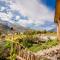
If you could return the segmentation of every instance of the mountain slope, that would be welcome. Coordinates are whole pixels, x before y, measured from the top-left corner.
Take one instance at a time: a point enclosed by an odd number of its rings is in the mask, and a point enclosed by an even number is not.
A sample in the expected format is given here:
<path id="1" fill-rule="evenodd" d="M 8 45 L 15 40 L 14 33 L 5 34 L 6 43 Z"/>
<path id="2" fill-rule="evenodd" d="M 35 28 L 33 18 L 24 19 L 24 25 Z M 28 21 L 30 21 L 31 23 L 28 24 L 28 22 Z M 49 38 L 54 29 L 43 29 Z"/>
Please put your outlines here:
<path id="1" fill-rule="evenodd" d="M 11 22 L 4 21 L 0 21 L 0 30 L 1 32 L 5 32 L 9 31 L 12 32 L 10 31 L 17 32 L 23 32 L 27 30 L 28 30 L 28 29 L 20 25 L 9 23 Z"/>
<path id="2" fill-rule="evenodd" d="M 53 32 L 57 32 L 57 27 L 55 27 L 49 30 L 49 31 Z"/>

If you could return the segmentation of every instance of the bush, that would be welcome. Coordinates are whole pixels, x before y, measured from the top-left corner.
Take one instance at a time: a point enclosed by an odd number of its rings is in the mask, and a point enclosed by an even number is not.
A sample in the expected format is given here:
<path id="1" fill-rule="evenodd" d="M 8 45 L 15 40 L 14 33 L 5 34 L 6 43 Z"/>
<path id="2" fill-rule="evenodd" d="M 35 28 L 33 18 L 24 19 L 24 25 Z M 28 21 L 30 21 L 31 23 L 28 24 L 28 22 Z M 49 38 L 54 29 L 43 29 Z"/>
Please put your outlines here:
<path id="1" fill-rule="evenodd" d="M 8 49 L 12 46 L 10 46 L 10 42 L 6 41 L 2 41 L 4 40 L 0 41 L 0 59 L 3 59 L 1 60 L 6 59 L 7 60 L 6 57 L 8 57 L 10 52 L 10 49 Z"/>
<path id="2" fill-rule="evenodd" d="M 4 40 L 6 41 L 1 40 L 3 41 L 0 41 L 0 60 L 11 60 L 14 59 L 15 60 L 15 55 L 16 57 L 15 52 L 16 52 L 14 47 L 11 49 L 12 44 L 11 46 L 12 43 L 15 47 L 14 43 L 15 44 L 14 42 L 8 41 Z M 12 49 L 13 49 L 13 50 L 12 51 Z M 7 58 L 8 58 L 9 59 L 7 59 Z"/>
<path id="3" fill-rule="evenodd" d="M 23 33 L 27 35 L 32 35 L 37 34 L 37 31 L 33 30 L 28 30 Z"/>
<path id="4" fill-rule="evenodd" d="M 31 47 L 33 45 L 31 40 L 23 40 L 23 46 L 27 48 Z"/>

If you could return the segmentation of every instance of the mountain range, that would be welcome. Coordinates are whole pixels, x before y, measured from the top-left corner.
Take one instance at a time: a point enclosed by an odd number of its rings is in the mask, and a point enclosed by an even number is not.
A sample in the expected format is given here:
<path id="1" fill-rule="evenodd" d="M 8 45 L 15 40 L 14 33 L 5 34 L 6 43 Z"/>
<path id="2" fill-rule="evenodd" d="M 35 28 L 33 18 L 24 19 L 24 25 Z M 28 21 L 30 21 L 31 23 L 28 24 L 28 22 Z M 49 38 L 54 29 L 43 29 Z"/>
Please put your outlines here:
<path id="1" fill-rule="evenodd" d="M 0 20 L 0 31 L 3 32 L 23 32 L 27 30 L 29 29 L 24 27 L 23 26 L 11 23 L 7 21 L 4 21 Z"/>
<path id="2" fill-rule="evenodd" d="M 23 32 L 27 30 L 30 30 L 30 28 L 27 28 L 20 25 L 11 23 L 7 21 L 4 21 L 0 20 L 0 32 L 5 32 L 3 33 L 10 32 Z M 57 31 L 56 27 L 53 28 L 48 31 L 56 32 Z"/>

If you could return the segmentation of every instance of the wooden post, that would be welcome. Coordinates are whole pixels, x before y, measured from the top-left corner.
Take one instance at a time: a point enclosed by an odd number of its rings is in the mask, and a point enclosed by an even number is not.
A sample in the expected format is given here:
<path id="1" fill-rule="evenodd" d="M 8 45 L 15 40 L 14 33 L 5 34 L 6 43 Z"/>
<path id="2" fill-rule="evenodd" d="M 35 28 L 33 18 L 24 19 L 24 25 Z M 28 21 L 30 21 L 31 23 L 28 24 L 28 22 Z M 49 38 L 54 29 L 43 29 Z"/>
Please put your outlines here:
<path id="1" fill-rule="evenodd" d="M 57 25 L 57 37 L 60 44 L 60 22 L 58 22 Z"/>
<path id="2" fill-rule="evenodd" d="M 56 5 L 55 16 L 55 20 L 54 20 L 57 25 L 57 37 L 60 43 L 60 0 L 56 0 Z"/>

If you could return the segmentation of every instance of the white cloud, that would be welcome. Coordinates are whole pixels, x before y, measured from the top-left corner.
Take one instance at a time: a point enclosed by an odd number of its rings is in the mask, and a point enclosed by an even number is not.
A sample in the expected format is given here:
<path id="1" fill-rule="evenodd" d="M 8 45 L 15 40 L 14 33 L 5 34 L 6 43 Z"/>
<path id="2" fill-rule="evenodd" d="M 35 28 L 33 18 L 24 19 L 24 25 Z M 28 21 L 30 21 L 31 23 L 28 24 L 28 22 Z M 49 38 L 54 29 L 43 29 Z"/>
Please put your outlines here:
<path id="1" fill-rule="evenodd" d="M 16 16 L 16 20 L 20 19 L 20 16 Z"/>
<path id="2" fill-rule="evenodd" d="M 0 11 L 6 10 L 5 9 L 5 7 L 1 7 Z"/>
<path id="3" fill-rule="evenodd" d="M 8 14 L 0 12 L 0 19 L 5 20 L 3 21 L 8 21 L 10 17 L 9 18 Z"/>
<path id="4" fill-rule="evenodd" d="M 10 11 L 7 15 L 7 13 L 0 12 L 0 19 L 4 21 L 9 21 L 10 23 L 14 23 L 14 22 L 10 20 L 12 16 L 12 13 Z"/>
<path id="5" fill-rule="evenodd" d="M 8 12 L 7 15 L 11 18 L 13 16 L 12 12 Z M 9 18 L 9 20 L 10 20 L 10 19 Z"/>
<path id="6" fill-rule="evenodd" d="M 40 3 L 37 0 L 5 0 L 5 1 L 10 3 L 10 7 L 12 11 L 14 11 L 16 10 L 19 11 L 19 13 L 21 13 L 22 15 L 27 16 L 29 17 L 29 20 L 22 20 L 20 19 L 17 23 L 19 23 L 21 25 L 26 27 L 28 24 L 33 24 L 34 22 L 35 26 L 38 26 L 38 25 L 44 25 L 47 20 L 48 22 L 53 22 L 54 19 L 54 11 L 49 10 L 45 5 L 43 5 L 41 2 Z M 3 15 L 2 16 L 0 15 L 2 17 L 2 19 L 7 20 L 9 19 L 10 20 L 10 18 L 12 17 L 12 13 L 8 12 L 8 15 L 4 13 L 4 16 Z M 20 17 L 19 16 L 16 16 L 16 19 L 19 19 Z M 2 13 L 3 14 L 3 13 Z"/>
<path id="7" fill-rule="evenodd" d="M 49 21 L 50 22 L 54 20 L 54 11 L 49 10 L 47 7 L 40 2 L 39 4 L 37 1 L 38 0 L 15 0 L 15 2 L 14 3 L 10 3 L 12 4 L 10 5 L 12 10 L 18 10 L 19 11 L 24 15 L 28 16 L 30 20 L 33 20 L 33 23 L 39 24 L 37 23 L 41 24 L 44 24 L 45 21 Z M 26 24 L 30 23 L 29 22 L 27 19 L 26 23 L 27 22 Z M 31 21 L 31 23 L 32 23 L 32 22 Z"/>

